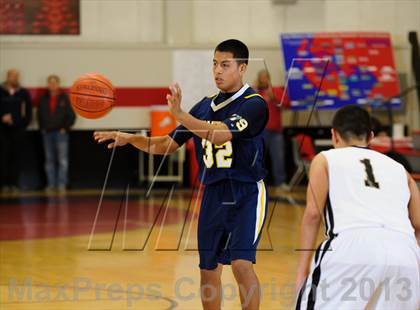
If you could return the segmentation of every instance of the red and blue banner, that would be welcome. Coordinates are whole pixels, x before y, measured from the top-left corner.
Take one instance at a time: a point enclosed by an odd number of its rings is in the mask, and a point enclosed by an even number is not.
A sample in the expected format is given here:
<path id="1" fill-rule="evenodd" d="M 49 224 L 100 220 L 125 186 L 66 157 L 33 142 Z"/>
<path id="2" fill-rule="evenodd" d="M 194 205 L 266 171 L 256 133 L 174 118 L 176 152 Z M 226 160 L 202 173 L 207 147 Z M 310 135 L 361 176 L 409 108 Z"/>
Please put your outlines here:
<path id="1" fill-rule="evenodd" d="M 282 34 L 280 38 L 287 74 L 287 82 L 285 86 L 291 102 L 291 108 L 297 110 L 311 108 L 316 100 L 317 109 L 334 109 L 349 104 L 355 104 L 375 106 L 379 106 L 389 99 L 392 107 L 399 107 L 402 101 L 398 98 L 392 98 L 400 94 L 400 87 L 394 61 L 390 35 L 385 33 L 350 32 L 352 33 L 306 33 Z"/>

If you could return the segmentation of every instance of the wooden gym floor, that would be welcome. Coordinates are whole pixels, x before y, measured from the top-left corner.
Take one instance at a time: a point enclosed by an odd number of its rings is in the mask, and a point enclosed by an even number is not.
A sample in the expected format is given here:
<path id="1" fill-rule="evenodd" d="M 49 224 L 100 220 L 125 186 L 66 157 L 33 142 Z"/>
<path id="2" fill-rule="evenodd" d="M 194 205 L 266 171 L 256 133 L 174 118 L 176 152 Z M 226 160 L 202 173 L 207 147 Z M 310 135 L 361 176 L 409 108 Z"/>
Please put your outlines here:
<path id="1" fill-rule="evenodd" d="M 48 195 L 38 192 L 2 196 L 0 200 L 0 309 L 102 309 L 182 309 L 200 309 L 198 255 L 196 248 L 196 234 L 199 194 L 186 190 L 165 190 L 153 191 L 147 199 L 144 190 L 107 191 L 100 202 L 100 191 L 70 191 L 65 195 Z M 294 284 L 298 254 L 295 250 L 299 244 L 299 226 L 305 203 L 304 188 L 299 188 L 292 194 L 270 192 L 270 201 L 267 221 L 260 244 L 255 268 L 263 288 L 262 304 L 261 309 L 292 309 L 294 302 Z M 226 266 L 223 273 L 224 296 L 223 309 L 240 309 L 239 297 L 230 266 Z"/>

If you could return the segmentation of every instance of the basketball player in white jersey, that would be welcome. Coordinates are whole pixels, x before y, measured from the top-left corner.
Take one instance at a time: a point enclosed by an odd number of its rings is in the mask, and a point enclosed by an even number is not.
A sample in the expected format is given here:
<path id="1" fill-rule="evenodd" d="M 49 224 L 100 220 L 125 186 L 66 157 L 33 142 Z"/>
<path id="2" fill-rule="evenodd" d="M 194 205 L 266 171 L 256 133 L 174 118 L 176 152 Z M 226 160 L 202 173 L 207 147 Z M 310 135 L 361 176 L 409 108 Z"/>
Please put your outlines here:
<path id="1" fill-rule="evenodd" d="M 420 305 L 420 195 L 416 183 L 399 163 L 380 153 L 367 148 L 369 141 L 373 138 L 369 113 L 359 107 L 352 105 L 339 109 L 333 120 L 332 136 L 334 149 L 322 152 L 315 157 L 311 165 L 307 195 L 307 205 L 303 218 L 301 229 L 300 257 L 296 285 L 299 291 L 296 309 L 402 309 L 418 310 Z M 314 250 L 322 217 L 324 220 L 327 238 L 318 248 Z"/>

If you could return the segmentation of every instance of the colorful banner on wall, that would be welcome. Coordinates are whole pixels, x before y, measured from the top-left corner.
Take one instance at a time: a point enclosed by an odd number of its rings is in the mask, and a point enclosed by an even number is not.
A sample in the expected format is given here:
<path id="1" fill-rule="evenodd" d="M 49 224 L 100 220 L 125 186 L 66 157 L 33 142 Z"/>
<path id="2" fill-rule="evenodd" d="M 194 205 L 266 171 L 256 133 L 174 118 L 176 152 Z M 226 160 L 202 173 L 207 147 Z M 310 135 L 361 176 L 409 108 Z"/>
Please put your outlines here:
<path id="1" fill-rule="evenodd" d="M 395 66 L 390 36 L 388 33 L 308 33 L 282 34 L 280 38 L 287 74 L 287 82 L 286 89 L 291 102 L 291 108 L 296 110 L 311 108 L 316 100 L 317 109 L 334 109 L 347 104 L 355 104 L 377 106 L 383 105 L 388 99 L 393 107 L 398 107 L 402 104 L 400 98 L 392 98 L 400 94 L 400 89 L 397 72 Z"/>
<path id="2" fill-rule="evenodd" d="M 76 35 L 80 34 L 79 7 L 79 0 L 0 0 L 0 34 L 7 34 L 11 35 L 26 34 L 55 35 Z"/>

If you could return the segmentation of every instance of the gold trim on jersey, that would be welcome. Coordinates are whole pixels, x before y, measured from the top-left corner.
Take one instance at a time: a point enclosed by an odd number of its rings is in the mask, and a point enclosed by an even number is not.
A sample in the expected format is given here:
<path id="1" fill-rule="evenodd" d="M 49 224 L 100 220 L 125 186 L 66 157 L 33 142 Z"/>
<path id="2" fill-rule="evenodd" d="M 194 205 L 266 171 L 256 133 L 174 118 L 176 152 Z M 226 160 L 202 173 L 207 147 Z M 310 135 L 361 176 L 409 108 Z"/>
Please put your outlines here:
<path id="1" fill-rule="evenodd" d="M 254 93 L 255 94 L 251 94 L 244 97 L 246 99 L 247 99 L 257 96 L 262 98 L 263 100 L 263 98 L 260 94 Z"/>
<path id="2" fill-rule="evenodd" d="M 257 205 L 256 212 L 256 221 L 255 226 L 254 243 L 256 242 L 262 230 L 262 227 L 264 222 L 266 210 L 266 189 L 263 180 L 262 180 L 258 182 L 257 181 L 258 191 Z"/>

